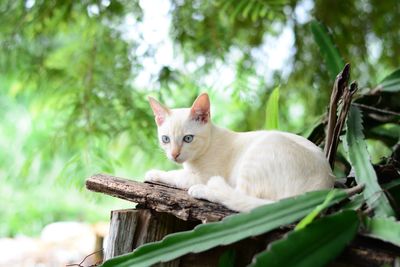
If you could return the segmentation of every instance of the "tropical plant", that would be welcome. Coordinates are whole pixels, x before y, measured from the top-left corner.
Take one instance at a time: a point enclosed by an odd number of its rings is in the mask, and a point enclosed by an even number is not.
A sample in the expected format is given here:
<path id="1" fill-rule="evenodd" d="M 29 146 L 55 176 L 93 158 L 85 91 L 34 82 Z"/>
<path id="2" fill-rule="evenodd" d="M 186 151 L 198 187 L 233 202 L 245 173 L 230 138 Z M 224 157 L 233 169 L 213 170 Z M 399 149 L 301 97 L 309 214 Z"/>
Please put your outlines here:
<path id="1" fill-rule="evenodd" d="M 330 1 L 268 0 L 264 1 L 228 0 L 181 0 L 159 1 L 167 5 L 167 23 L 158 22 L 152 12 L 162 8 L 157 6 L 150 9 L 147 19 L 161 27 L 170 24 L 169 50 L 160 51 L 159 46 L 146 42 L 145 6 L 155 1 L 106 0 L 64 1 L 0 0 L 0 204 L 1 222 L 0 236 L 37 235 L 43 226 L 53 221 L 78 219 L 92 222 L 106 218 L 113 204 L 109 199 L 84 192 L 84 179 L 94 173 L 103 172 L 140 179 L 148 168 L 171 168 L 157 148 L 153 118 L 145 97 L 150 94 L 171 106 L 188 106 L 200 91 L 208 91 L 213 101 L 213 119 L 218 123 L 234 130 L 246 131 L 266 128 L 277 128 L 295 132 L 303 132 L 318 119 L 317 127 L 308 131 L 319 141 L 323 140 L 324 125 L 319 118 L 325 111 L 333 78 L 346 61 L 352 63 L 352 74 L 364 86 L 353 105 L 362 111 L 365 140 L 362 144 L 352 143 L 349 153 L 340 145 L 334 173 L 346 176 L 352 167 L 356 170 L 356 182 L 350 176 L 347 183 L 363 182 L 362 167 L 374 168 L 376 175 L 369 172 L 366 192 L 352 197 L 342 209 L 363 209 L 372 205 L 379 214 L 390 214 L 398 209 L 400 186 L 392 184 L 395 174 L 389 166 L 398 166 L 394 156 L 389 157 L 399 140 L 399 70 L 386 74 L 398 67 L 400 30 L 399 0 L 336 1 L 334 5 Z M 288 44 L 284 68 L 271 69 L 277 41 L 283 34 Z M 393 227 L 398 223 L 390 218 L 373 218 L 366 228 L 374 236 L 389 235 L 382 225 Z M 317 222 L 330 202 L 328 197 L 304 219 L 298 228 L 304 229 Z M 154 69 L 147 84 L 138 83 L 149 66 Z M 154 60 L 161 54 L 174 58 L 174 63 Z M 364 147 L 366 143 L 374 164 L 370 164 Z M 369 197 L 372 193 L 379 203 L 386 203 L 384 208 Z M 376 184 L 384 187 L 386 196 L 382 194 Z M 118 208 L 129 205 L 118 201 Z M 361 159 L 358 169 L 353 165 Z M 320 22 L 309 22 L 316 17 Z M 264 52 L 272 48 L 273 54 Z M 376 102 L 375 94 L 381 95 Z"/>
<path id="2" fill-rule="evenodd" d="M 355 182 L 358 186 L 346 193 L 342 190 L 335 189 L 331 191 L 312 192 L 297 197 L 285 199 L 273 204 L 262 206 L 249 212 L 230 216 L 218 222 L 201 225 L 190 231 L 171 234 L 160 241 L 143 245 L 131 253 L 106 261 L 102 266 L 148 266 L 155 263 L 169 261 L 188 253 L 195 253 L 207 250 L 216 246 L 229 244 L 245 238 L 265 233 L 278 227 L 292 223 L 302 219 L 292 231 L 285 237 L 270 244 L 266 250 L 255 256 L 251 266 L 324 266 L 337 256 L 354 238 L 358 234 L 366 235 L 399 245 L 400 241 L 400 222 L 395 220 L 396 213 L 393 207 L 399 204 L 394 201 L 390 202 L 384 191 L 400 185 L 400 176 L 385 186 L 385 190 L 380 185 L 377 173 L 372 165 L 363 133 L 363 120 L 360 110 L 354 104 L 350 109 L 349 117 L 346 124 L 345 143 L 345 149 L 348 154 L 349 162 L 355 171 Z M 320 24 L 314 21 L 311 25 L 315 38 L 323 54 L 328 68 L 332 74 L 340 69 L 343 62 L 331 39 Z M 279 91 L 278 87 L 272 93 L 267 104 L 267 128 L 277 128 Z M 389 88 L 388 92 L 399 91 L 400 81 L 396 71 L 383 80 L 381 87 Z M 326 216 L 325 209 L 349 197 L 348 204 L 338 206 L 333 214 Z M 362 189 L 362 194 L 354 195 Z"/>

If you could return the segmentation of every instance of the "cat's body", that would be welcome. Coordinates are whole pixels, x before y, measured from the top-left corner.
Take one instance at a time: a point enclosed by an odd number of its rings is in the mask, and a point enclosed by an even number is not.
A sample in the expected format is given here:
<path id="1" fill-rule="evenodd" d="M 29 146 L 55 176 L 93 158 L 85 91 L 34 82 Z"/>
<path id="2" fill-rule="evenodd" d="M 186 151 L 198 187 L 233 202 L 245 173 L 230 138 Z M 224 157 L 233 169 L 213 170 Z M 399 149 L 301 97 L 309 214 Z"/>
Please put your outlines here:
<path id="1" fill-rule="evenodd" d="M 168 109 L 152 99 L 150 101 L 156 117 L 161 145 L 170 159 L 183 164 L 183 169 L 168 172 L 153 170 L 146 173 L 146 180 L 166 183 L 181 188 L 185 188 L 193 197 L 205 199 L 223 204 L 229 208 L 238 211 L 246 211 L 263 204 L 270 203 L 279 199 L 301 194 L 305 192 L 333 187 L 333 176 L 329 165 L 322 151 L 311 142 L 300 136 L 288 133 L 276 131 L 258 131 L 239 133 L 230 131 L 213 125 L 210 120 L 208 95 L 203 94 L 196 100 L 191 109 Z"/>

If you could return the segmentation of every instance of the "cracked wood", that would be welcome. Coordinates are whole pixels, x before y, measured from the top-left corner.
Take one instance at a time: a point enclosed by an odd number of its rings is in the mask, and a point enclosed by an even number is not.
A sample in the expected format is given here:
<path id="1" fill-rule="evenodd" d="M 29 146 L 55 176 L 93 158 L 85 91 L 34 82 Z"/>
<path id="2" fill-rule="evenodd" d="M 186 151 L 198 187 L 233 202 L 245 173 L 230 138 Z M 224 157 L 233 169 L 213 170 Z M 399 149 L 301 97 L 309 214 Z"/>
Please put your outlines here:
<path id="1" fill-rule="evenodd" d="M 187 194 L 186 190 L 177 189 L 163 184 L 147 183 L 138 182 L 104 174 L 96 174 L 87 179 L 86 186 L 89 190 L 102 193 L 137 203 L 143 208 L 147 208 L 161 212 L 169 213 L 183 220 L 198 221 L 206 222 L 217 221 L 227 216 L 236 213 L 226 208 L 221 205 L 202 200 L 195 199 Z"/>

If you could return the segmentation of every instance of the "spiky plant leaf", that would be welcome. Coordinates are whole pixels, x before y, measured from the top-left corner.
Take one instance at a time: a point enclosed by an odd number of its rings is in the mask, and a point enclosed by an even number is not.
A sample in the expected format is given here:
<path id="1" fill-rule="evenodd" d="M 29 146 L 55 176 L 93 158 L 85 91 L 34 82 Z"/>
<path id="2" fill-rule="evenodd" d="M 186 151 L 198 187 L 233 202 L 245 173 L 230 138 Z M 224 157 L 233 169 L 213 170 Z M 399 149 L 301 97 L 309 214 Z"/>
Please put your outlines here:
<path id="1" fill-rule="evenodd" d="M 295 230 L 300 230 L 307 226 L 308 224 L 312 223 L 315 218 L 324 210 L 331 205 L 330 204 L 330 203 L 334 197 L 334 193 L 332 190 L 327 196 L 323 203 L 322 203 L 319 205 L 311 212 L 296 225 Z"/>
<path id="2" fill-rule="evenodd" d="M 347 145 L 345 147 L 348 151 L 351 164 L 355 171 L 356 175 L 356 180 L 358 184 L 365 184 L 365 188 L 363 192 L 364 197 L 369 207 L 373 208 L 377 216 L 393 216 L 394 212 L 382 189 L 378 183 L 375 171 L 370 161 L 370 158 L 364 138 L 362 123 L 362 116 L 360 111 L 356 106 L 351 106 L 347 123 L 346 141 Z"/>
<path id="3" fill-rule="evenodd" d="M 366 217 L 365 220 L 366 231 L 364 234 L 368 236 L 383 240 L 384 241 L 389 242 L 395 245 L 400 246 L 400 223 L 392 218 L 382 218 L 384 217 L 376 218 L 372 218 Z"/>
<path id="4" fill-rule="evenodd" d="M 318 266 L 324 266 L 337 256 L 354 237 L 357 232 L 359 224 L 359 220 L 356 212 L 348 210 L 326 217 L 324 217 L 310 224 L 306 227 L 300 230 L 291 232 L 286 238 L 271 243 L 268 249 L 255 257 L 252 267 L 265 266 L 272 267 L 277 266 L 295 266 L 299 267 Z"/>
<path id="5" fill-rule="evenodd" d="M 201 225 L 190 231 L 181 232 L 168 235 L 161 241 L 146 244 L 128 254 L 108 260 L 103 265 L 104 267 L 115 266 L 133 266 L 137 267 L 144 266 L 149 266 L 161 261 L 169 261 L 191 252 L 195 253 L 204 251 L 217 246 L 229 244 L 251 236 L 255 236 L 267 232 L 280 226 L 288 224 L 298 220 L 310 212 L 318 205 L 323 202 L 330 190 L 310 192 L 299 196 L 285 199 L 275 203 L 259 207 L 247 213 L 242 213 L 230 216 L 219 222 L 210 223 Z M 334 196 L 331 205 L 346 198 L 346 192 L 341 190 L 334 190 Z"/>
<path id="6" fill-rule="evenodd" d="M 337 74 L 341 72 L 345 64 L 338 50 L 324 25 L 316 21 L 311 21 L 311 30 L 313 34 L 315 40 L 318 45 L 323 56 L 325 60 L 325 63 L 333 81 Z"/>

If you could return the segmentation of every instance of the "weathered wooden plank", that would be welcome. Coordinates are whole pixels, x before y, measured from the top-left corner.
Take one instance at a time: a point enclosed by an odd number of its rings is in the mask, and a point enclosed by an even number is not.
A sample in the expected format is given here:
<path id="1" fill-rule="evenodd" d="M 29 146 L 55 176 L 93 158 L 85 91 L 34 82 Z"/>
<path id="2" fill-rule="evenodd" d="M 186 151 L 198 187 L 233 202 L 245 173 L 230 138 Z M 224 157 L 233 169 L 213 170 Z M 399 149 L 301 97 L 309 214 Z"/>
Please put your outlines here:
<path id="1" fill-rule="evenodd" d="M 190 220 L 194 221 L 199 220 L 203 222 L 217 221 L 227 216 L 236 213 L 226 208 L 221 205 L 202 200 L 195 199 L 188 195 L 186 191 L 170 187 L 166 185 L 151 183 L 143 183 L 116 177 L 111 175 L 97 174 L 87 179 L 86 186 L 89 190 L 106 194 L 130 201 L 139 203 L 141 208 L 147 208 L 161 212 L 169 213 L 183 220 Z"/>

